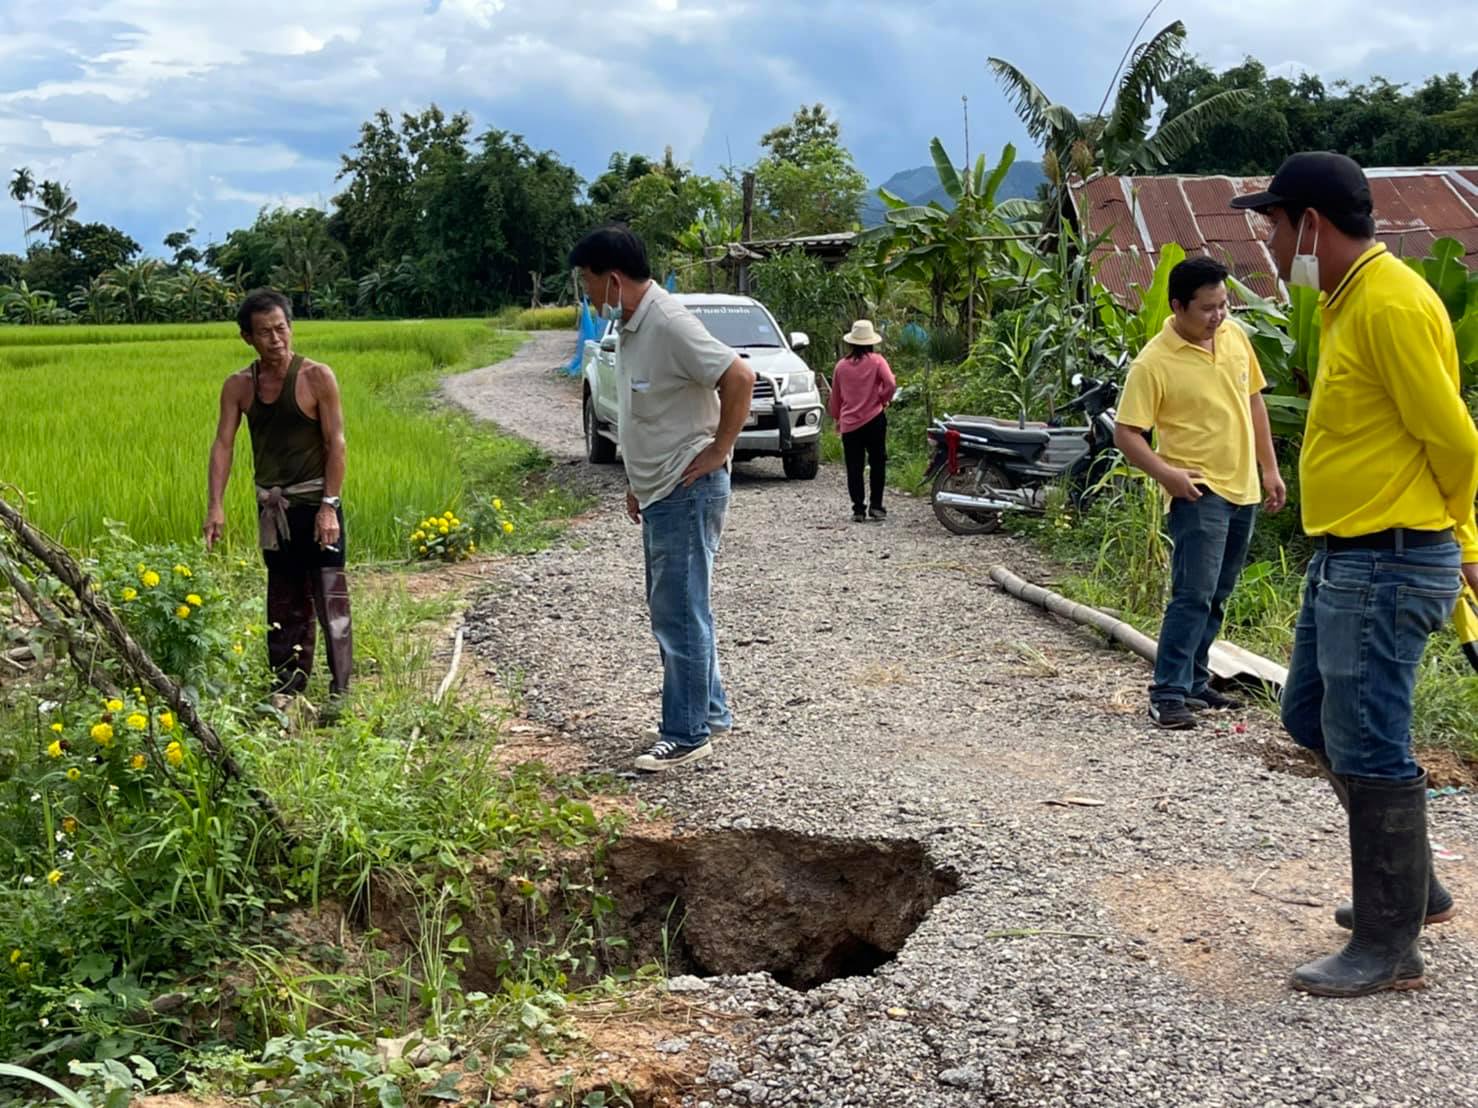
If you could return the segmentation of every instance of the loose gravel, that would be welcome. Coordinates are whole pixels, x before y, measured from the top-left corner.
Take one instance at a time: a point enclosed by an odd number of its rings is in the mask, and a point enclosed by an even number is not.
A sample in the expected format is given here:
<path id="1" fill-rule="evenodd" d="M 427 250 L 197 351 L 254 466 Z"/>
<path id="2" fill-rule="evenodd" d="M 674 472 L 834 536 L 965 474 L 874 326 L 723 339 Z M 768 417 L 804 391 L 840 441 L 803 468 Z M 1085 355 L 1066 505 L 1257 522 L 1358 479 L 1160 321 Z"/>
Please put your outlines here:
<path id="1" fill-rule="evenodd" d="M 1428 990 L 1338 1002 L 1295 995 L 1284 984 L 1288 969 L 1343 942 L 1329 912 L 1349 887 L 1343 817 L 1323 782 L 1271 767 L 1288 761 L 1286 746 L 1266 713 L 1242 712 L 1190 733 L 1156 733 L 1143 718 L 1147 668 L 1139 661 L 992 588 L 985 572 L 1001 562 L 1040 582 L 1052 574 L 1025 544 L 1002 537 L 957 539 L 937 525 L 924 498 L 892 497 L 886 523 L 852 524 L 840 466 L 825 466 L 814 482 L 789 482 L 770 459 L 739 466 L 714 590 L 721 655 L 737 727 L 704 763 L 632 785 L 641 798 L 664 807 L 681 832 L 762 827 L 835 835 L 915 838 L 960 879 L 961 891 L 938 903 L 895 960 L 870 977 L 841 979 L 798 994 L 759 974 L 678 983 L 687 992 L 755 1021 L 744 1051 L 705 1041 L 718 1055 L 686 1103 L 861 1106 L 1478 1105 L 1478 807 L 1469 794 L 1432 803 L 1433 836 L 1464 860 L 1438 863 L 1467 915 L 1427 933 Z M 644 614 L 640 534 L 622 515 L 620 467 L 588 467 L 580 458 L 578 382 L 551 369 L 571 354 L 567 335 L 540 335 L 507 363 L 449 381 L 447 393 L 478 414 L 542 445 L 603 502 L 553 549 L 506 567 L 467 618 L 469 638 L 484 664 L 506 681 L 521 677 L 527 713 L 582 745 L 592 766 L 624 773 L 657 709 L 661 673 Z"/>

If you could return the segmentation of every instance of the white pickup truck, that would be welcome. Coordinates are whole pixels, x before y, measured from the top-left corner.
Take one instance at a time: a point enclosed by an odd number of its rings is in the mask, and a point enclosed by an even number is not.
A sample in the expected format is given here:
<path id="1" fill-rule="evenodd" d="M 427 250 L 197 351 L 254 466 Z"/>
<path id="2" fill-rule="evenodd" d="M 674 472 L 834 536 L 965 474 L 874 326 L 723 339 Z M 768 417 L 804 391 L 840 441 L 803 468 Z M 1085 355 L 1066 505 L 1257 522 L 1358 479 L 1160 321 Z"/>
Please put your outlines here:
<path id="1" fill-rule="evenodd" d="M 715 294 L 677 294 L 675 299 L 700 319 L 713 336 L 747 360 L 757 375 L 749 417 L 735 444 L 736 462 L 759 456 L 780 456 L 786 477 L 810 480 L 817 475 L 823 409 L 815 375 L 795 352 L 809 344 L 807 335 L 797 332 L 784 337 L 772 314 L 761 304 L 750 297 Z M 617 399 L 614 331 L 609 323 L 600 341 L 586 340 L 582 354 L 583 420 L 587 457 L 592 463 L 607 464 L 617 460 Z"/>

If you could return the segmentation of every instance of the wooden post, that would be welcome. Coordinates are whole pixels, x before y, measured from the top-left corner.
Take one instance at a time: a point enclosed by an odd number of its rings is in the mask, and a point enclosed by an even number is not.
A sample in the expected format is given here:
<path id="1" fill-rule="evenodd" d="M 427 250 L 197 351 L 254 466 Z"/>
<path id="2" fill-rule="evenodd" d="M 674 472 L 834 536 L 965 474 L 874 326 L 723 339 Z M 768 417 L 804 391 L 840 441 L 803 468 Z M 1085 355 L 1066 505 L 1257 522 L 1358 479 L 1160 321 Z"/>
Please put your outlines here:
<path id="1" fill-rule="evenodd" d="M 753 210 L 755 194 L 755 176 L 753 172 L 746 172 L 742 179 L 742 212 L 741 239 L 743 244 L 749 243 L 753 237 Z M 747 256 L 741 259 L 738 270 L 738 292 L 742 295 L 748 295 L 750 291 L 749 272 L 749 261 Z"/>

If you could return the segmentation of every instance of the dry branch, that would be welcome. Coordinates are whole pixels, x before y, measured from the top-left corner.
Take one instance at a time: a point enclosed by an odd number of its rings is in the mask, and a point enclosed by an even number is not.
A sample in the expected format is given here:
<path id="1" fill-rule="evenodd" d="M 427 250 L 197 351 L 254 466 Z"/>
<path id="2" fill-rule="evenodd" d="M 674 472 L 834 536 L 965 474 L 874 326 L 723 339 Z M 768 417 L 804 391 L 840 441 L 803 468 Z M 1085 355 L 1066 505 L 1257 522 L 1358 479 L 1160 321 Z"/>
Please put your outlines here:
<path id="1" fill-rule="evenodd" d="M 91 580 L 66 550 L 29 524 L 19 510 L 0 496 L 0 519 L 11 531 L 22 548 L 76 596 L 84 616 L 89 620 L 140 682 L 149 686 L 163 698 L 186 729 L 196 736 L 207 755 L 227 777 L 239 781 L 289 843 L 294 840 L 271 796 L 249 783 L 215 731 L 198 713 L 179 685 L 166 675 L 131 635 L 106 600 L 98 594 Z"/>

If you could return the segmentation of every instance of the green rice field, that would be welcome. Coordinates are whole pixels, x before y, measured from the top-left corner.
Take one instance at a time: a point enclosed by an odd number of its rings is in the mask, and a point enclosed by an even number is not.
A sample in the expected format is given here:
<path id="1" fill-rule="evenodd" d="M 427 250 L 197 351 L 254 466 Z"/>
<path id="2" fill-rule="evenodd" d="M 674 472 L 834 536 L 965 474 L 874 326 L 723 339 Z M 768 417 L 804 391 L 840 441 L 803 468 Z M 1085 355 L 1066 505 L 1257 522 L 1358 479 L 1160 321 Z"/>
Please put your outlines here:
<path id="1" fill-rule="evenodd" d="M 135 539 L 146 542 L 198 542 L 206 504 L 206 470 L 223 379 L 255 357 L 231 324 L 87 327 L 0 327 L 0 484 L 10 500 L 23 491 L 32 520 L 73 547 L 86 548 L 105 531 L 105 520 L 122 521 Z M 404 529 L 396 522 L 458 506 L 474 465 L 486 468 L 486 455 L 469 459 L 467 421 L 458 414 L 440 411 L 428 400 L 440 375 L 505 358 L 523 339 L 476 320 L 382 322 L 303 322 L 296 326 L 295 349 L 334 368 L 343 395 L 349 455 L 344 500 L 351 558 L 391 557 L 405 553 Z M 227 549 L 243 554 L 255 546 L 249 435 L 242 421 L 227 499 Z"/>

